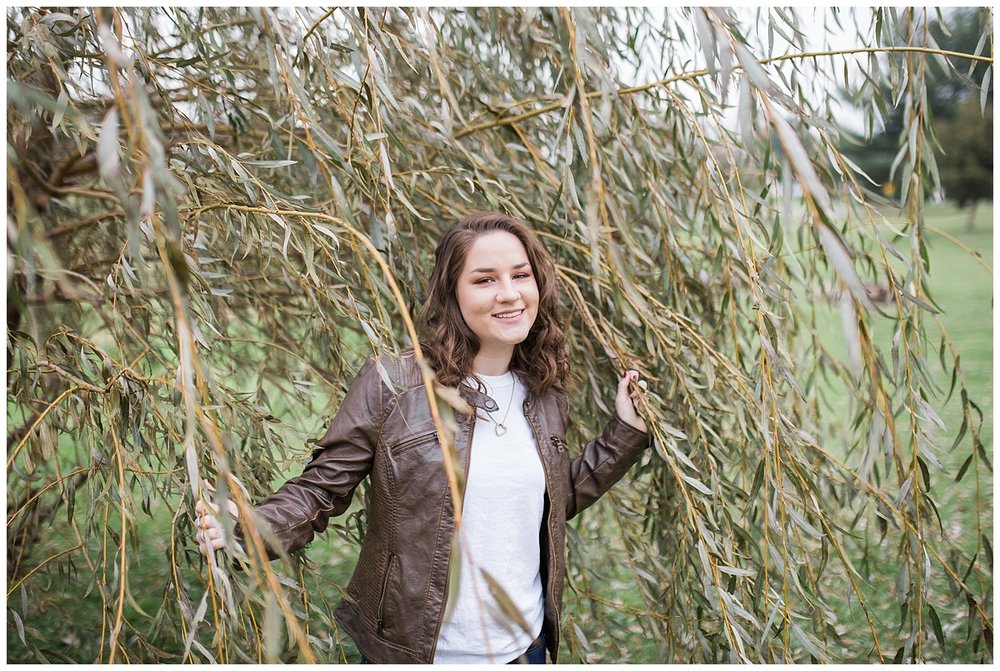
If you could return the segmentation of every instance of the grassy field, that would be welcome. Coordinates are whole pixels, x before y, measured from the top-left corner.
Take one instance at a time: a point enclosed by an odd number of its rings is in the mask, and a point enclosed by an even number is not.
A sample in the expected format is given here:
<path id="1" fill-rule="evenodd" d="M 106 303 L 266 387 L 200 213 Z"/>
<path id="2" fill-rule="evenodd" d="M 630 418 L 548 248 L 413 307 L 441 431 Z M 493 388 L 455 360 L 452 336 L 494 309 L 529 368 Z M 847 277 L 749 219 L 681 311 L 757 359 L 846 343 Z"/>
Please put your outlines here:
<path id="1" fill-rule="evenodd" d="M 993 279 L 992 274 L 993 206 L 979 206 L 973 231 L 966 230 L 968 213 L 942 204 L 927 208 L 926 221 L 931 264 L 930 289 L 933 298 L 942 309 L 941 322 L 961 357 L 961 369 L 970 397 L 980 406 L 985 417 L 980 436 L 988 455 L 992 458 L 993 415 L 992 340 Z M 946 427 L 933 435 L 942 469 L 931 473 L 931 493 L 946 524 L 942 533 L 972 556 L 980 545 L 980 532 L 992 540 L 992 475 L 980 461 L 978 474 L 971 466 L 959 483 L 954 479 L 972 449 L 969 434 L 952 450 L 963 416 L 958 390 L 942 409 L 951 374 L 936 363 L 940 331 L 935 321 L 927 323 L 931 370 L 944 392 L 932 401 Z M 891 661 L 909 629 L 899 632 L 901 617 L 896 580 L 899 547 L 886 541 L 875 556 L 865 556 L 857 543 L 846 545 L 852 562 L 863 574 L 860 591 L 868 604 L 884 660 Z M 826 593 L 839 643 L 829 639 L 832 661 L 847 663 L 878 662 L 866 616 L 849 590 L 843 572 L 833 559 L 825 576 Z M 945 644 L 942 649 L 927 624 L 924 657 L 933 662 L 974 662 L 980 659 L 961 624 L 967 606 L 964 599 L 939 598 L 950 593 L 944 571 L 935 564 L 931 572 L 932 592 L 940 597 L 931 603 L 941 618 Z M 848 390 L 840 380 L 828 380 L 819 392 L 825 403 L 822 414 L 828 418 L 829 431 L 820 437 L 823 445 L 851 465 L 849 420 L 855 410 Z M 601 561 L 595 550 L 588 555 L 602 579 L 593 587 L 601 597 L 640 611 L 648 610 L 640 597 L 634 574 L 625 566 Z M 827 300 L 814 301 L 818 328 L 825 348 L 842 360 L 848 352 L 839 309 Z M 623 662 L 662 662 L 656 640 L 635 630 L 621 649 Z M 610 548 L 616 557 L 628 554 L 614 539 L 599 533 L 614 526 L 609 506 L 603 501 L 587 514 L 605 516 L 605 522 L 585 526 L 592 530 L 587 540 L 597 548 Z M 891 318 L 874 318 L 873 342 L 888 353 L 896 323 Z M 595 630 L 584 632 L 611 650 L 618 646 L 615 641 Z M 610 618 L 618 631 L 630 631 L 628 620 L 617 613 Z M 851 515 L 845 514 L 840 522 L 851 528 Z M 934 544 L 943 550 L 947 546 L 935 537 Z M 980 593 L 992 593 L 989 582 Z M 892 484 L 884 483 L 886 491 L 893 492 Z M 888 212 L 889 221 L 901 221 Z"/>
<path id="2" fill-rule="evenodd" d="M 966 214 L 947 206 L 929 207 L 927 219 L 931 252 L 931 289 L 935 300 L 943 309 L 942 320 L 962 357 L 962 370 L 972 398 L 980 405 L 986 418 L 981 434 L 987 451 L 992 456 L 992 305 L 992 206 L 980 206 L 974 231 L 965 231 Z M 45 642 L 44 653 L 50 661 L 92 662 L 101 651 L 102 625 L 101 598 L 84 578 L 90 569 L 79 561 L 59 563 L 58 570 L 32 578 L 45 585 L 44 595 L 23 608 L 17 590 L 9 596 L 7 658 L 9 662 L 39 662 L 22 643 L 10 608 L 28 612 L 23 624 L 29 638 Z M 956 395 L 940 414 L 948 429 L 936 437 L 944 472 L 932 475 L 932 490 L 948 528 L 944 531 L 973 552 L 979 542 L 977 526 L 992 540 L 992 476 L 988 472 L 970 473 L 958 484 L 953 477 L 969 453 L 968 439 L 949 452 L 962 418 Z M 153 506 L 153 517 L 140 517 L 143 543 L 132 564 L 129 582 L 134 602 L 125 607 L 125 617 L 147 636 L 158 630 L 157 642 L 166 655 L 177 654 L 184 648 L 180 633 L 171 630 L 173 617 L 155 625 L 143 613 L 153 614 L 165 603 L 173 603 L 168 560 L 172 525 L 171 512 L 161 504 Z M 865 590 L 873 605 L 883 649 L 892 658 L 898 640 L 899 608 L 895 600 L 896 548 L 886 547 L 885 555 L 864 563 L 869 570 Z M 335 533 L 328 533 L 311 546 L 308 556 L 317 573 L 309 580 L 317 606 L 338 601 L 337 585 L 347 583 L 358 550 Z M 844 662 L 874 661 L 860 642 L 870 638 L 863 615 L 850 598 L 832 604 L 842 638 L 860 653 Z M 936 661 L 973 661 L 977 658 L 963 641 L 964 635 L 945 614 L 951 612 L 951 603 L 934 604 L 942 614 L 947 641 L 944 651 L 931 639 L 927 645 L 927 658 Z M 601 566 L 595 555 L 595 568 L 609 583 L 600 593 L 626 606 L 643 607 L 626 568 Z M 347 638 L 328 624 L 312 622 L 310 633 L 329 647 L 318 656 L 320 662 L 356 661 L 356 650 Z M 630 652 L 621 661 L 659 663 L 656 645 L 634 627 L 622 647 Z M 832 309 L 823 318 L 829 321 L 827 346 L 841 353 L 845 349 L 838 316 Z M 830 387 L 832 409 L 849 409 L 850 403 L 843 391 Z M 887 320 L 879 324 L 874 337 L 884 344 L 891 339 L 893 325 Z M 53 530 L 47 544 L 52 547 L 72 545 Z M 191 568 L 181 580 L 191 586 L 203 584 Z M 977 252 L 986 268 L 948 237 Z M 301 466 L 289 464 L 289 476 L 297 472 Z M 939 366 L 935 366 L 946 388 L 948 382 Z M 598 507 L 594 514 L 608 514 L 606 508 Z M 936 339 L 926 345 L 936 353 Z M 52 554 L 40 547 L 38 556 Z"/>
<path id="3" fill-rule="evenodd" d="M 942 310 L 940 319 L 947 337 L 961 355 L 961 373 L 971 398 L 981 407 L 984 418 L 980 435 L 987 455 L 992 461 L 993 433 L 993 211 L 991 205 L 978 208 L 974 229 L 967 231 L 967 213 L 946 205 L 928 207 L 926 215 L 927 239 L 930 250 L 930 294 Z M 932 434 L 942 469 L 931 473 L 930 495 L 937 504 L 945 525 L 941 533 L 972 556 L 980 549 L 983 535 L 993 540 L 993 477 L 980 459 L 976 459 L 959 483 L 955 478 L 973 449 L 969 434 L 954 445 L 964 418 L 958 390 L 942 408 L 952 375 L 935 362 L 929 367 L 943 391 L 940 397 L 931 401 L 946 427 Z M 895 580 L 899 564 L 896 547 L 884 547 L 885 555 L 868 560 L 856 553 L 852 558 L 856 565 L 864 565 L 867 571 L 862 590 L 872 608 L 883 654 L 891 658 L 905 636 L 898 633 L 901 617 Z M 964 599 L 938 599 L 931 603 L 940 615 L 945 641 L 943 649 L 930 634 L 925 644 L 925 660 L 939 662 L 973 662 L 979 659 L 963 628 L 959 628 L 959 616 L 968 609 Z M 872 640 L 861 609 L 850 599 L 837 603 L 836 611 L 846 640 Z M 890 319 L 876 320 L 872 338 L 888 353 L 895 325 Z M 942 332 L 934 320 L 928 320 L 926 347 L 932 361 L 936 361 Z M 841 353 L 845 347 L 838 315 L 830 315 L 828 346 Z M 948 578 L 935 561 L 931 573 L 933 591 L 941 596 L 949 593 Z M 834 407 L 848 407 L 845 389 L 834 390 Z M 876 661 L 873 654 L 841 661 L 850 662 Z M 992 593 L 991 577 L 980 593 Z M 946 544 L 938 540 L 934 543 L 946 554 Z"/>

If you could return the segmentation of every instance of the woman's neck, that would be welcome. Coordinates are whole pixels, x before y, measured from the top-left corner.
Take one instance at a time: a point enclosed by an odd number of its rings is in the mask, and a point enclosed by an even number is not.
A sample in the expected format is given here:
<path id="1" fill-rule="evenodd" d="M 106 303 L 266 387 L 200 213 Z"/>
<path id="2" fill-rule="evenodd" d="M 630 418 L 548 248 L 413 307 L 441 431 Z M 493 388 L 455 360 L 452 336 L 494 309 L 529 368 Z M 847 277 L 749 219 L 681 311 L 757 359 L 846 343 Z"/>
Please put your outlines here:
<path id="1" fill-rule="evenodd" d="M 475 357 L 473 361 L 473 371 L 477 374 L 493 376 L 499 376 L 505 374 L 509 369 L 513 353 L 513 347 L 508 350 L 487 352 L 488 351 L 480 351 Z"/>

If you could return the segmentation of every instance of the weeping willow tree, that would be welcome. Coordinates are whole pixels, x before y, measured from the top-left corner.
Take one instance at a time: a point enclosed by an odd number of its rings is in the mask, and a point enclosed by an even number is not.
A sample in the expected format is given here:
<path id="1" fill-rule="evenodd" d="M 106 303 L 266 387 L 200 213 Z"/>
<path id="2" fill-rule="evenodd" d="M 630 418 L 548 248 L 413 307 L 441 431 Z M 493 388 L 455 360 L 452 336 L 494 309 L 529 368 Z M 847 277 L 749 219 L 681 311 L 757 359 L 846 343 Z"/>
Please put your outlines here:
<path id="1" fill-rule="evenodd" d="M 992 660 L 991 423 L 966 381 L 959 355 L 930 290 L 924 201 L 938 182 L 925 76 L 934 59 L 959 78 L 992 61 L 992 14 L 981 12 L 982 38 L 975 54 L 944 54 L 926 27 L 934 12 L 898 8 L 843 13 L 772 9 L 454 9 L 8 9 L 7 574 L 8 659 L 122 662 L 356 662 L 354 647 L 331 618 L 365 526 L 364 495 L 308 552 L 276 562 L 201 558 L 194 543 L 193 506 L 207 481 L 244 511 L 301 466 L 365 357 L 419 348 L 414 322 L 437 239 L 446 226 L 475 209 L 500 209 L 526 219 L 555 256 L 576 381 L 571 396 L 576 445 L 605 421 L 616 371 L 636 367 L 651 384 L 640 400 L 654 445 L 631 475 L 571 529 L 562 661 L 733 662 Z M 903 189 L 889 202 L 842 153 L 834 88 L 846 88 L 869 136 L 892 107 L 906 109 L 894 167 Z M 960 518 L 938 492 L 957 475 L 941 458 L 956 457 L 974 510 Z M 960 429 L 939 418 L 944 404 L 959 405 Z M 448 392 L 430 395 L 446 419 Z"/>

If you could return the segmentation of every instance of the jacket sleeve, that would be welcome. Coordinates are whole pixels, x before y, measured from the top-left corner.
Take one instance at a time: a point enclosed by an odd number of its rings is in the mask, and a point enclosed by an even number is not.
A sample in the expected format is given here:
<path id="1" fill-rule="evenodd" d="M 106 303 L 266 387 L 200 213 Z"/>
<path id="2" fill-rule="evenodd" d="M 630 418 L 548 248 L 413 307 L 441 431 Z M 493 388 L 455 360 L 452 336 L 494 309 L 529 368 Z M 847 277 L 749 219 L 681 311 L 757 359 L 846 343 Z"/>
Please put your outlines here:
<path id="1" fill-rule="evenodd" d="M 318 442 L 311 461 L 301 475 L 288 481 L 254 509 L 256 516 L 265 523 L 284 551 L 289 552 L 303 547 L 311 541 L 316 533 L 324 531 L 330 517 L 342 514 L 349 506 L 356 487 L 371 470 L 376 446 L 379 440 L 387 406 L 385 389 L 374 358 L 370 358 L 362 367 L 349 389 L 337 413 L 325 434 Z M 271 559 L 279 554 L 271 547 L 267 547 Z M 243 542 L 241 529 L 237 528 L 237 535 Z"/>
<path id="2" fill-rule="evenodd" d="M 566 520 L 570 519 L 591 505 L 620 480 L 638 459 L 649 444 L 648 434 L 628 424 L 615 412 L 600 436 L 588 443 L 581 454 L 569 462 L 569 489 L 567 499 Z"/>

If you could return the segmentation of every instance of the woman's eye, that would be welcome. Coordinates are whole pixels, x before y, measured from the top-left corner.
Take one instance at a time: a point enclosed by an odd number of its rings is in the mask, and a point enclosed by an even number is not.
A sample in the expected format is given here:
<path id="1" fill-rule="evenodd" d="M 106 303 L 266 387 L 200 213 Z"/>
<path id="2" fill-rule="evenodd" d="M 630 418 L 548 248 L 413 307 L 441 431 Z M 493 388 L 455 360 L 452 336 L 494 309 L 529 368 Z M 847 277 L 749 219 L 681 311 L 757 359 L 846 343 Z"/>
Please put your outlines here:
<path id="1" fill-rule="evenodd" d="M 484 277 L 477 280 L 473 283 L 478 285 L 487 283 L 493 281 L 491 280 L 493 279 Z"/>
<path id="2" fill-rule="evenodd" d="M 514 276 L 514 279 L 523 279 L 528 278 L 531 276 L 527 273 L 519 273 Z"/>

